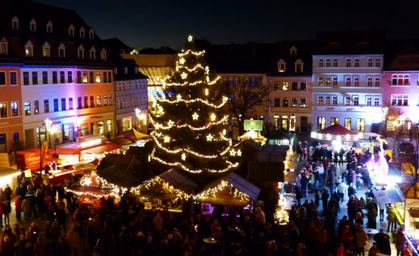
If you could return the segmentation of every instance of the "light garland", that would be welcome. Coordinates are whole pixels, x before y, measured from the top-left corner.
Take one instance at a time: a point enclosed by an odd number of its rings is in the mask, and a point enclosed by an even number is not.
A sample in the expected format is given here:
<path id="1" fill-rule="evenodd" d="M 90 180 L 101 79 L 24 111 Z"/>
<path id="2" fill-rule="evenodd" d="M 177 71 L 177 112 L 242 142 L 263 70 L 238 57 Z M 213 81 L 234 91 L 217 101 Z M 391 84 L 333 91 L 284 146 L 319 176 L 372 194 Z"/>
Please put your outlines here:
<path id="1" fill-rule="evenodd" d="M 213 85 L 218 82 L 221 78 L 219 75 L 217 78 L 212 81 L 207 82 L 200 80 L 201 81 L 196 81 L 192 83 L 189 83 L 188 81 L 182 82 L 184 83 L 166 83 L 167 86 L 194 86 L 198 84 L 201 84 L 206 83 L 208 85 Z"/>
<path id="2" fill-rule="evenodd" d="M 211 127 L 212 126 L 221 124 L 228 121 L 228 117 L 227 115 L 223 117 L 223 118 L 216 122 L 209 122 L 207 125 L 199 127 L 194 127 L 188 124 L 179 125 L 173 126 L 174 122 L 169 122 L 171 121 L 170 119 L 167 126 L 164 126 L 158 123 L 153 119 L 151 115 L 149 115 L 149 119 L 150 121 L 154 126 L 156 130 L 162 129 L 163 130 L 168 130 L 172 128 L 172 127 L 179 128 L 188 128 L 195 131 L 200 131 L 205 130 Z"/>
<path id="3" fill-rule="evenodd" d="M 182 80 L 183 79 L 186 79 L 187 77 L 187 75 L 184 71 L 181 75 Z"/>
<path id="4" fill-rule="evenodd" d="M 211 141 L 215 138 L 210 134 L 209 134 L 206 136 L 207 140 L 207 141 Z"/>
<path id="5" fill-rule="evenodd" d="M 203 56 L 205 54 L 205 50 L 197 52 L 195 52 L 189 49 L 188 51 L 187 49 L 187 51 L 183 53 L 179 53 L 178 55 L 179 57 L 183 57 L 187 55 L 192 54 L 196 56 Z"/>
<path id="6" fill-rule="evenodd" d="M 176 104 L 181 103 L 189 104 L 199 102 L 204 104 L 210 107 L 216 108 L 217 109 L 221 108 L 228 102 L 228 98 L 224 96 L 223 95 L 222 101 L 223 102 L 217 105 L 212 103 L 211 104 L 208 100 L 200 99 L 200 98 L 189 100 L 184 100 L 180 94 L 179 93 L 176 97 L 176 100 L 173 101 L 161 98 L 156 98 L 156 101 L 172 104 Z"/>
<path id="7" fill-rule="evenodd" d="M 215 121 L 216 120 L 216 116 L 213 112 L 210 117 L 211 121 Z"/>
<path id="8" fill-rule="evenodd" d="M 193 120 L 198 120 L 199 116 L 196 112 L 192 115 Z"/>

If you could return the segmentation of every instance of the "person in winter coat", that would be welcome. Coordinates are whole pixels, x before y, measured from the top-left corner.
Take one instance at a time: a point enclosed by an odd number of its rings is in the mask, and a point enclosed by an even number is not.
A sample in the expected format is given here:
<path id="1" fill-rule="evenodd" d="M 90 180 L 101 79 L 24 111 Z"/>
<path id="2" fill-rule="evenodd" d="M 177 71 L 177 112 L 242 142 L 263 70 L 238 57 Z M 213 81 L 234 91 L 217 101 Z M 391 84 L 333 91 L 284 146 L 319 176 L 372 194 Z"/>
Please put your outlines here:
<path id="1" fill-rule="evenodd" d="M 21 212 L 22 200 L 21 196 L 18 196 L 16 200 L 15 201 L 15 208 L 16 214 L 16 218 L 19 222 L 21 219 Z"/>
<path id="2" fill-rule="evenodd" d="M 380 253 L 380 251 L 378 247 L 376 242 L 374 242 L 372 247 L 371 247 L 369 251 L 368 256 L 377 256 L 378 253 Z"/>
<path id="3" fill-rule="evenodd" d="M 377 209 L 375 207 L 371 206 L 368 211 L 367 218 L 368 216 L 368 228 L 376 229 L 377 225 L 376 219 L 377 217 Z"/>
<path id="4" fill-rule="evenodd" d="M 354 243 L 355 247 L 355 252 L 359 255 L 360 255 L 364 256 L 365 246 L 367 245 L 368 237 L 362 226 L 358 225 L 357 228 L 357 230 L 355 234 L 355 239 Z"/>
<path id="5" fill-rule="evenodd" d="M 399 256 L 399 254 L 402 256 L 404 256 L 404 253 L 407 240 L 406 240 L 403 230 L 404 232 L 403 228 L 400 228 L 396 234 L 394 238 L 395 245 L 397 252 L 397 256 Z"/>
<path id="6" fill-rule="evenodd" d="M 337 190 L 340 200 L 340 203 L 343 203 L 345 195 L 346 195 L 348 186 L 347 186 L 345 182 L 342 182 L 338 185 Z"/>
<path id="7" fill-rule="evenodd" d="M 262 210 L 260 206 L 259 205 L 256 209 L 255 220 L 257 225 L 261 226 L 265 225 L 266 221 L 265 217 L 265 213 Z"/>
<path id="8" fill-rule="evenodd" d="M 2 204 L 4 219 L 4 224 L 6 225 L 10 225 L 10 220 L 9 216 L 11 212 L 11 208 L 10 201 L 6 199 L 6 200 L 3 201 Z"/>
<path id="9" fill-rule="evenodd" d="M 28 221 L 30 220 L 31 208 L 31 204 L 29 200 L 28 199 L 24 199 L 22 202 L 22 210 L 24 214 L 25 220 Z"/>
<path id="10" fill-rule="evenodd" d="M 387 232 L 391 231 L 392 233 L 396 228 L 396 219 L 395 210 L 393 205 L 391 205 L 388 209 L 388 213 L 387 211 L 388 217 L 388 225 Z"/>

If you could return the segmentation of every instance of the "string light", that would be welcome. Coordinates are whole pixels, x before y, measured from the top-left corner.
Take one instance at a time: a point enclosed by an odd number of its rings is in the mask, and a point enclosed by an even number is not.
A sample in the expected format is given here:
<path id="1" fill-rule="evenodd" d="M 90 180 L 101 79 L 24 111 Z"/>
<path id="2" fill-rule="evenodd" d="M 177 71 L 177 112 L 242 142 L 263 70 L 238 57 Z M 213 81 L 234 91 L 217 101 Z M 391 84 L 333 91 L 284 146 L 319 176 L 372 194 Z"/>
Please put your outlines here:
<path id="1" fill-rule="evenodd" d="M 193 120 L 198 120 L 199 116 L 196 112 L 192 115 Z"/>
<path id="2" fill-rule="evenodd" d="M 164 126 L 158 123 L 153 119 L 151 115 L 149 115 L 149 119 L 154 126 L 156 130 L 162 129 L 163 130 L 168 130 L 173 127 L 178 128 L 183 128 L 187 127 L 192 130 L 197 131 L 201 131 L 210 128 L 211 126 L 218 125 L 224 123 L 228 121 L 228 117 L 227 115 L 218 121 L 214 122 L 210 122 L 206 125 L 201 127 L 194 127 L 188 124 L 179 125 L 173 126 L 174 122 L 171 122 L 170 124 L 171 119 L 168 123 L 168 126 Z"/>
<path id="3" fill-rule="evenodd" d="M 192 42 L 193 38 L 192 34 L 191 36 L 190 34 L 188 37 L 188 42 Z"/>
<path id="4" fill-rule="evenodd" d="M 207 87 L 205 90 L 205 95 L 208 96 L 209 94 L 209 89 Z"/>
<path id="5" fill-rule="evenodd" d="M 216 116 L 213 112 L 210 117 L 211 121 L 215 121 L 216 117 Z"/>
<path id="6" fill-rule="evenodd" d="M 182 80 L 183 79 L 186 79 L 187 77 L 187 75 L 184 71 L 181 75 Z"/>
<path id="7" fill-rule="evenodd" d="M 167 86 L 194 86 L 200 84 L 214 85 L 214 84 L 218 82 L 221 78 L 219 75 L 217 78 L 212 81 L 208 82 L 202 81 L 201 80 L 191 83 L 187 81 L 186 81 L 182 83 L 166 83 Z"/>
<path id="8" fill-rule="evenodd" d="M 223 135 L 225 136 L 226 134 L 226 129 L 223 129 L 222 134 Z"/>
<path id="9" fill-rule="evenodd" d="M 241 156 L 242 154 L 241 150 L 239 149 L 237 152 L 237 156 Z"/>
<path id="10" fill-rule="evenodd" d="M 183 58 L 182 57 L 179 61 L 179 63 L 183 65 L 185 63 L 185 59 Z"/>
<path id="11" fill-rule="evenodd" d="M 183 57 L 187 55 L 192 54 L 196 56 L 203 56 L 205 54 L 205 50 L 197 52 L 195 52 L 190 49 L 188 50 L 187 51 L 183 53 L 179 53 L 178 55 L 179 57 Z"/>
<path id="12" fill-rule="evenodd" d="M 236 154 L 236 152 L 233 148 L 230 152 L 231 157 L 232 156 L 235 156 Z"/>
<path id="13" fill-rule="evenodd" d="M 172 101 L 165 99 L 160 98 L 156 98 L 157 101 L 171 104 L 175 104 L 182 103 L 189 104 L 199 102 L 204 104 L 210 107 L 217 108 L 221 108 L 228 102 L 228 98 L 224 96 L 222 99 L 222 103 L 221 103 L 218 105 L 211 103 L 207 100 L 201 99 L 200 98 L 188 100 L 184 100 L 180 94 L 178 94 L 176 100 Z"/>
<path id="14" fill-rule="evenodd" d="M 207 140 L 208 141 L 212 141 L 213 140 L 213 136 L 210 134 L 209 134 L 206 136 Z"/>
<path id="15" fill-rule="evenodd" d="M 186 154 L 184 152 L 181 156 L 182 160 L 185 161 L 186 159 Z"/>
<path id="16" fill-rule="evenodd" d="M 169 143 L 170 141 L 170 137 L 166 135 L 165 137 L 164 135 L 164 141 L 165 143 Z"/>

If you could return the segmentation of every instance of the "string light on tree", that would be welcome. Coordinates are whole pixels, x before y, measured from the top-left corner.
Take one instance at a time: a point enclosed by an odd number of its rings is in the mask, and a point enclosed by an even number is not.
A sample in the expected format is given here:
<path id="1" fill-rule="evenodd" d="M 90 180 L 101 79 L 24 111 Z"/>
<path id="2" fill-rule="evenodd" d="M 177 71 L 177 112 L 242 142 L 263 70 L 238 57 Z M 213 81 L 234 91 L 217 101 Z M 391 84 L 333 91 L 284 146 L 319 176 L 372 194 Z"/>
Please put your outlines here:
<path id="1" fill-rule="evenodd" d="M 230 154 L 231 156 L 235 156 L 236 154 L 236 152 L 233 148 L 231 151 L 230 149 Z"/>
<path id="2" fill-rule="evenodd" d="M 193 38 L 192 34 L 191 36 L 190 34 L 188 37 L 188 42 L 192 42 Z"/>
<path id="3" fill-rule="evenodd" d="M 209 89 L 207 87 L 205 90 L 205 95 L 208 96 L 209 94 Z"/>
<path id="4" fill-rule="evenodd" d="M 186 79 L 187 77 L 187 75 L 184 71 L 181 75 L 182 79 Z"/>
<path id="5" fill-rule="evenodd" d="M 170 137 L 166 135 L 165 137 L 164 135 L 164 141 L 165 143 L 169 143 L 170 141 Z"/>
<path id="6" fill-rule="evenodd" d="M 213 112 L 210 117 L 211 121 L 215 121 L 216 120 L 216 116 Z"/>
<path id="7" fill-rule="evenodd" d="M 198 120 L 199 116 L 196 112 L 192 115 L 193 120 Z"/>
<path id="8" fill-rule="evenodd" d="M 182 57 L 179 61 L 179 63 L 183 65 L 184 63 L 185 65 L 185 59 L 183 58 Z"/>
<path id="9" fill-rule="evenodd" d="M 213 140 L 213 136 L 210 134 L 209 134 L 206 136 L 207 140 L 208 141 L 212 141 Z"/>
<path id="10" fill-rule="evenodd" d="M 181 156 L 182 160 L 185 161 L 186 159 L 186 154 L 184 152 Z"/>
<path id="11" fill-rule="evenodd" d="M 237 155 L 238 156 L 240 157 L 242 154 L 241 150 L 239 149 L 238 148 Z"/>

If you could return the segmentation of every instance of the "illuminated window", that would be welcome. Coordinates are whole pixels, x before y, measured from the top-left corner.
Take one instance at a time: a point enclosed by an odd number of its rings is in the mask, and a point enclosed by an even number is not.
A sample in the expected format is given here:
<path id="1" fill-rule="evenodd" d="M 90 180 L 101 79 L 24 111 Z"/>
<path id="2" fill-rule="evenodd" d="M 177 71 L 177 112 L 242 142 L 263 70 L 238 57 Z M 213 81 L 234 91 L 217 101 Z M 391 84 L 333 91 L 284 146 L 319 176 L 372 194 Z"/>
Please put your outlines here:
<path id="1" fill-rule="evenodd" d="M 87 71 L 83 71 L 83 83 L 87 83 L 88 81 L 88 72 Z"/>
<path id="2" fill-rule="evenodd" d="M 337 77 L 333 77 L 332 80 L 332 84 L 333 86 L 337 86 L 338 84 L 338 78 Z"/>
<path id="3" fill-rule="evenodd" d="M 380 106 L 380 97 L 374 97 L 374 106 Z"/>
<path id="4" fill-rule="evenodd" d="M 103 98 L 103 102 L 104 106 L 108 106 L 108 99 L 107 95 L 104 95 Z"/>
<path id="5" fill-rule="evenodd" d="M 306 98 L 300 98 L 300 106 L 301 108 L 305 108 L 307 103 L 306 102 Z"/>
<path id="6" fill-rule="evenodd" d="M 407 94 L 392 94 L 391 97 L 391 105 L 394 106 L 409 106 L 408 99 L 409 99 L 409 95 Z"/>
<path id="7" fill-rule="evenodd" d="M 331 82 L 330 77 L 326 77 L 325 81 L 326 79 L 326 86 L 330 86 L 331 84 Z"/>
<path id="8" fill-rule="evenodd" d="M 351 97 L 350 96 L 346 96 L 345 99 L 345 105 L 350 105 L 351 103 Z"/>
<path id="9" fill-rule="evenodd" d="M 35 20 L 33 18 L 30 23 L 30 31 L 32 32 L 36 32 L 36 27 L 37 29 L 36 24 L 37 24 Z"/>
<path id="10" fill-rule="evenodd" d="M 360 132 L 364 132 L 365 130 L 365 119 L 361 118 L 357 119 L 357 131 Z"/>
<path id="11" fill-rule="evenodd" d="M 97 70 L 96 75 L 95 82 L 98 83 L 102 82 L 101 81 L 101 78 L 99 70 L 98 72 Z"/>
<path id="12" fill-rule="evenodd" d="M 372 87 L 373 83 L 373 78 L 372 77 L 368 77 L 367 80 L 367 85 L 368 87 Z"/>
<path id="13" fill-rule="evenodd" d="M 12 103 L 11 101 L 11 112 L 12 116 L 18 116 L 19 114 L 18 106 L 18 102 L 13 101 Z"/>
<path id="14" fill-rule="evenodd" d="M 30 116 L 31 114 L 31 107 L 30 103 L 31 105 L 30 101 L 25 101 L 24 104 L 24 108 L 25 116 Z"/>
<path id="15" fill-rule="evenodd" d="M 354 80 L 354 86 L 359 87 L 360 85 L 360 78 L 359 77 L 355 77 Z"/>
<path id="16" fill-rule="evenodd" d="M 366 96 L 366 105 L 368 106 L 372 106 L 372 96 Z"/>
<path id="17" fill-rule="evenodd" d="M 101 107 L 101 96 L 97 96 L 96 100 L 97 99 L 96 105 L 99 107 Z"/>
<path id="18" fill-rule="evenodd" d="M 326 118 L 324 117 L 318 117 L 317 120 L 317 129 L 319 129 L 320 130 L 325 128 L 326 126 Z"/>
<path id="19" fill-rule="evenodd" d="M 28 41 L 25 46 L 25 56 L 28 57 L 33 57 L 33 44 L 29 41 Z"/>
<path id="20" fill-rule="evenodd" d="M 325 99 L 325 105 L 330 105 L 331 103 L 331 97 L 330 96 L 326 96 Z"/>
<path id="21" fill-rule="evenodd" d="M 336 96 L 332 96 L 332 103 L 333 105 L 337 105 L 338 99 L 338 97 Z"/>
<path id="22" fill-rule="evenodd" d="M 39 100 L 34 100 L 34 113 L 35 115 L 39 114 Z M 30 102 L 29 104 L 29 111 L 30 109 Z M 26 113 L 26 110 L 25 111 Z"/>
<path id="23" fill-rule="evenodd" d="M 393 74 L 392 77 L 392 85 L 410 85 L 410 75 L 406 74 Z"/>
<path id="24" fill-rule="evenodd" d="M 339 118 L 337 117 L 331 117 L 331 125 L 338 124 L 339 124 Z"/>
<path id="25" fill-rule="evenodd" d="M 345 80 L 345 86 L 351 86 L 351 78 L 350 77 L 346 77 Z"/>
<path id="26" fill-rule="evenodd" d="M 286 72 L 286 65 L 285 61 L 281 59 L 277 64 L 278 64 L 278 72 L 282 73 L 285 72 Z"/>
<path id="27" fill-rule="evenodd" d="M 282 90 L 284 91 L 288 91 L 289 89 L 289 82 L 282 82 Z"/>
<path id="28" fill-rule="evenodd" d="M 303 81 L 301 82 L 300 83 L 300 91 L 306 91 L 307 89 L 306 83 L 307 82 Z"/>
<path id="29" fill-rule="evenodd" d="M 292 98 L 292 107 L 297 107 L 298 105 L 298 99 L 296 98 Z"/>
<path id="30" fill-rule="evenodd" d="M 290 122 L 289 131 L 295 131 L 296 127 L 296 118 L 293 114 L 290 118 Z"/>
<path id="31" fill-rule="evenodd" d="M 324 82 L 322 77 L 320 77 L 318 78 L 319 86 L 324 86 Z"/>
<path id="32" fill-rule="evenodd" d="M 288 107 L 288 98 L 283 98 L 283 107 Z"/>
<path id="33" fill-rule="evenodd" d="M 351 130 L 351 118 L 345 118 L 345 128 L 349 130 Z"/>
<path id="34" fill-rule="evenodd" d="M 323 59 L 319 59 L 318 65 L 319 67 L 323 67 L 324 65 Z"/>
<path id="35" fill-rule="evenodd" d="M 323 96 L 318 96 L 317 100 L 317 104 L 319 105 L 323 105 L 324 104 L 323 100 Z"/>
<path id="36" fill-rule="evenodd" d="M 353 104 L 354 106 L 358 106 L 359 104 L 359 96 L 353 96 Z"/>
<path id="37" fill-rule="evenodd" d="M 46 29 L 47 33 L 52 33 L 53 31 L 53 23 L 52 25 L 51 21 L 49 21 L 46 26 Z"/>
<path id="38" fill-rule="evenodd" d="M 369 58 L 368 61 L 368 67 L 372 67 L 373 65 L 373 59 Z"/>

